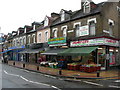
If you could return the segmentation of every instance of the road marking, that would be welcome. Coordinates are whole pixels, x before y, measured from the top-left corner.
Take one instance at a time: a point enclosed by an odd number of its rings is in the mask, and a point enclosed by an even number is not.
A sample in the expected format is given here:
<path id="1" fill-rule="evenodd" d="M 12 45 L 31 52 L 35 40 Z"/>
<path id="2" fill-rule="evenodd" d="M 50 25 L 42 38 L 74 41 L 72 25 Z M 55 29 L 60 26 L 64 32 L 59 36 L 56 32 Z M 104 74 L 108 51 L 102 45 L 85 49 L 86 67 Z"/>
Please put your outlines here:
<path id="1" fill-rule="evenodd" d="M 53 88 L 57 89 L 58 90 L 62 90 L 54 86 L 50 86 Z"/>
<path id="2" fill-rule="evenodd" d="M 82 81 L 89 84 L 100 86 L 104 86 L 103 85 L 91 82 L 86 81 Z"/>
<path id="3" fill-rule="evenodd" d="M 29 72 L 31 71 L 25 70 L 23 71 Z"/>
<path id="4" fill-rule="evenodd" d="M 44 75 L 44 76 L 56 79 L 56 77 L 49 75 Z"/>
<path id="5" fill-rule="evenodd" d="M 4 73 L 8 75 L 15 76 L 19 77 L 24 80 L 31 83 L 44 85 L 47 86 L 54 88 L 58 90 L 62 90 L 58 88 L 59 87 L 53 86 L 52 86 L 48 84 L 37 82 L 36 82 L 29 80 L 22 76 L 14 74 L 11 74 L 4 70 Z"/>
<path id="6" fill-rule="evenodd" d="M 120 88 L 119 86 L 109 85 L 109 87 L 118 88 Z"/>
<path id="7" fill-rule="evenodd" d="M 120 82 L 120 80 L 116 80 L 115 82 Z"/>
<path id="8" fill-rule="evenodd" d="M 28 80 L 22 76 L 19 77 L 26 81 L 30 81 Z"/>
<path id="9" fill-rule="evenodd" d="M 19 77 L 19 75 L 7 73 L 8 72 L 4 70 L 4 74 L 5 73 L 8 75 L 15 76 Z"/>

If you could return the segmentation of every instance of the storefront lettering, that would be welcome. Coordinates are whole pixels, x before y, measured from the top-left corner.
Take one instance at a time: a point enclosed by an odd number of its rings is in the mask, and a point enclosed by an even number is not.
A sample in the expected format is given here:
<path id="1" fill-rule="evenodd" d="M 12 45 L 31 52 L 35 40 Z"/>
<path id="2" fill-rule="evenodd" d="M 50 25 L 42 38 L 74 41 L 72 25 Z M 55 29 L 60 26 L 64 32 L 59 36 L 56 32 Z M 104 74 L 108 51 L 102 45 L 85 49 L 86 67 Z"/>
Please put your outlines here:
<path id="1" fill-rule="evenodd" d="M 111 43 L 116 43 L 116 41 L 114 40 L 106 40 L 106 42 Z"/>
<path id="2" fill-rule="evenodd" d="M 87 40 L 83 40 L 85 41 L 81 41 L 73 42 L 73 44 L 82 44 L 80 43 L 84 44 L 90 42 Z"/>
<path id="3" fill-rule="evenodd" d="M 61 37 L 57 38 L 53 38 L 48 40 L 48 44 L 50 45 L 51 44 L 57 44 L 66 43 L 66 38 L 64 37 Z"/>
<path id="4" fill-rule="evenodd" d="M 75 41 L 71 42 L 71 47 L 78 46 L 86 46 L 99 45 L 106 45 L 115 46 L 119 46 L 119 44 L 117 40 L 113 40 L 105 38 L 101 38 L 97 39 L 93 39 L 87 40 Z"/>

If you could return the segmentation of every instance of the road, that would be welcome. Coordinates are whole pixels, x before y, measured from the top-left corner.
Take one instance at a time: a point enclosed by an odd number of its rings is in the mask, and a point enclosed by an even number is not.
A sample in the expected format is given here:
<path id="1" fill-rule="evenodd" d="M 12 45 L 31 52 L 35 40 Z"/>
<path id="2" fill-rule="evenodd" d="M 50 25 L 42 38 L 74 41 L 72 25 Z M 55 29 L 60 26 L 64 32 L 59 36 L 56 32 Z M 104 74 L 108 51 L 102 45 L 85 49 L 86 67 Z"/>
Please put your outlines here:
<path id="1" fill-rule="evenodd" d="M 67 80 L 62 78 L 58 78 L 51 76 L 39 73 L 26 70 L 14 67 L 4 64 L 2 64 L 2 88 L 46 88 L 50 89 L 50 88 L 54 90 L 60 90 L 64 88 L 119 88 L 119 86 L 117 84 L 120 82 L 113 82 L 116 80 L 112 81 L 114 80 L 87 80 L 83 79 L 78 81 L 80 82 L 68 81 L 68 78 Z M 111 87 L 109 86 L 112 85 Z"/>

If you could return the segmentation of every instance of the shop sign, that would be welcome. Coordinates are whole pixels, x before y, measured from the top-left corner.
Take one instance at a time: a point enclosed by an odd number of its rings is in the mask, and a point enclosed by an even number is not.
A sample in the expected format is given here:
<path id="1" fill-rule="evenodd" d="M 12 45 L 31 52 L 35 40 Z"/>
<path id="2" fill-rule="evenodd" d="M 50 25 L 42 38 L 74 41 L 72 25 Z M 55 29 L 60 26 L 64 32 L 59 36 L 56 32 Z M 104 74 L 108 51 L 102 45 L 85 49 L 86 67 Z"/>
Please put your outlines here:
<path id="1" fill-rule="evenodd" d="M 66 43 L 66 37 L 58 37 L 60 38 L 56 38 L 48 39 L 48 43 L 49 45 L 54 44 L 59 44 Z"/>
<path id="2" fill-rule="evenodd" d="M 76 41 L 72 41 L 70 44 L 71 47 L 83 46 L 87 46 L 100 45 L 104 45 L 115 46 L 119 46 L 119 44 L 117 40 L 115 40 L 104 38 L 100 38 L 96 39 L 84 40 Z"/>
<path id="3" fill-rule="evenodd" d="M 90 35 L 89 34 L 89 26 L 87 25 L 85 26 L 81 26 L 80 29 L 80 36 Z"/>

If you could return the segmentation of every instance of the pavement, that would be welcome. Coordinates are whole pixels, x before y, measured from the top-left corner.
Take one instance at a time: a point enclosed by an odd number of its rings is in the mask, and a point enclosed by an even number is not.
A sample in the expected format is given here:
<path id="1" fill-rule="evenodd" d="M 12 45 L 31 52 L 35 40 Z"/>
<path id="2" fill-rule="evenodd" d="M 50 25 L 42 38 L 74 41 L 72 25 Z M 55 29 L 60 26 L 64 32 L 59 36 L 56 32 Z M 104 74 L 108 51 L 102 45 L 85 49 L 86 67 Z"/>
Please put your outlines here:
<path id="1" fill-rule="evenodd" d="M 71 70 L 64 69 L 60 70 L 59 68 L 53 68 L 41 66 L 39 66 L 39 70 L 34 71 L 37 72 L 50 75 L 63 78 L 78 79 L 79 82 L 79 79 L 95 79 L 100 80 L 104 79 L 102 80 L 109 79 L 114 79 L 119 80 L 120 78 L 120 68 L 119 70 L 116 66 L 116 68 L 112 68 L 105 71 L 106 70 L 102 71 L 99 71 L 99 73 L 95 72 L 90 73 L 86 72 L 82 72 L 78 70 L 79 71 Z M 30 70 L 33 71 L 35 70 Z"/>
<path id="2" fill-rule="evenodd" d="M 67 78 L 80 79 L 120 79 L 120 69 L 116 68 L 107 70 L 108 71 L 100 71 L 99 73 L 95 72 L 91 73 L 84 72 L 71 70 L 61 69 L 63 70 L 57 69 L 55 69 L 53 68 L 40 66 L 39 68 L 39 72 L 46 74 L 47 74 L 59 77 Z M 99 74 L 99 78 L 98 75 L 97 74 Z"/>

